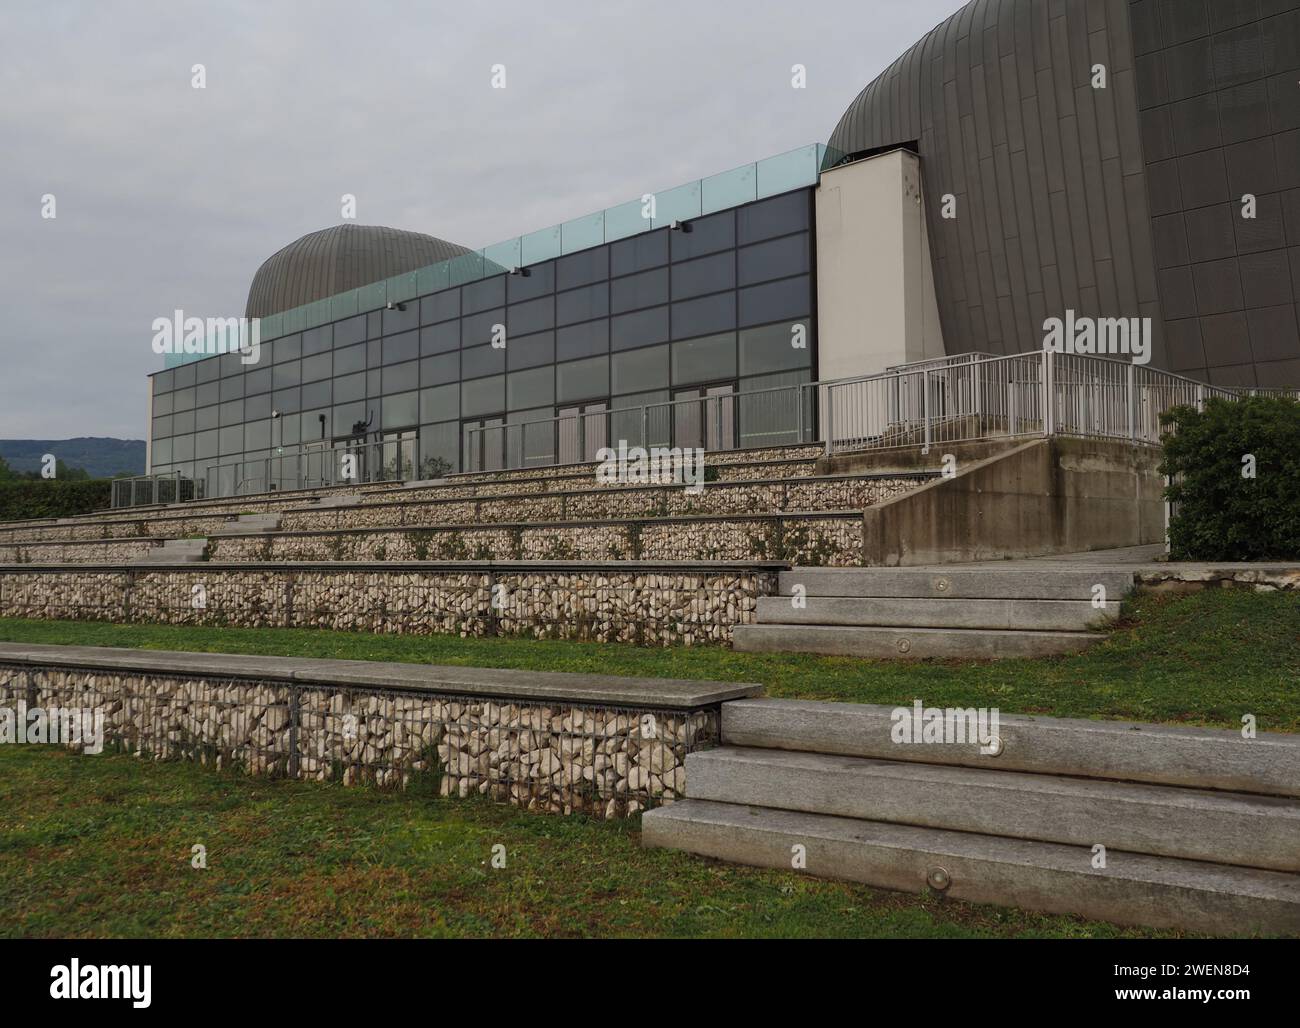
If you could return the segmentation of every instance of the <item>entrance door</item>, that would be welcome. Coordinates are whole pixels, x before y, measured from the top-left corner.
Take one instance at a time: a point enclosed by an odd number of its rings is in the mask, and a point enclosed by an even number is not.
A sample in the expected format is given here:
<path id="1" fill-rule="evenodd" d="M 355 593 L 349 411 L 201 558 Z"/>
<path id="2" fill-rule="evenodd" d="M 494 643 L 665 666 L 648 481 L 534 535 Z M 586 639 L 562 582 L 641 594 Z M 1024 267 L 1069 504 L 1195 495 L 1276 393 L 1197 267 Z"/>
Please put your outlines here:
<path id="1" fill-rule="evenodd" d="M 608 405 L 602 401 L 563 408 L 558 411 L 559 420 L 558 425 L 559 463 L 564 464 L 595 461 L 597 451 L 608 446 Z"/>

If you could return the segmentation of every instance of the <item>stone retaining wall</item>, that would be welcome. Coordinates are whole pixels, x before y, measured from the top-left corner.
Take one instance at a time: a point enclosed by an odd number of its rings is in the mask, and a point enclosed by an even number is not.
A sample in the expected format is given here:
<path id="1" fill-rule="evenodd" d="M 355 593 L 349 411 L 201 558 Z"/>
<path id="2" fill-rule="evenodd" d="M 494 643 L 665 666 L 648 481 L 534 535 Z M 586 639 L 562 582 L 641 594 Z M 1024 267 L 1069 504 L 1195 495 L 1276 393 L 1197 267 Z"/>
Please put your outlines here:
<path id="1" fill-rule="evenodd" d="M 212 559 L 228 562 L 276 561 L 495 560 L 668 560 L 728 561 L 781 560 L 812 566 L 851 567 L 862 563 L 862 521 L 860 513 L 829 515 L 776 515 L 752 517 L 661 519 L 650 521 L 631 521 L 435 527 L 215 537 L 210 543 Z"/>
<path id="2" fill-rule="evenodd" d="M 567 566 L 486 564 L 482 566 L 356 565 L 189 565 L 157 568 L 41 567 L 0 569 L 0 615 L 8 617 L 250 627 L 299 627 L 401 634 L 495 635 L 578 639 L 646 645 L 728 644 L 734 625 L 754 623 L 757 597 L 777 594 L 777 575 L 783 563 L 702 566 Z"/>
<path id="3" fill-rule="evenodd" d="M 396 788 L 427 788 L 443 796 L 485 795 L 532 810 L 561 813 L 583 812 L 602 818 L 624 817 L 684 795 L 686 754 L 718 740 L 719 706 L 684 711 L 654 707 L 618 707 L 354 686 L 266 681 L 234 677 L 0 664 L 0 708 L 102 710 L 105 740 L 138 756 L 158 760 L 186 760 L 263 775 Z"/>
<path id="4" fill-rule="evenodd" d="M 147 538 L 134 540 L 107 540 L 20 544 L 0 543 L 0 563 L 10 564 L 97 563 L 111 563 L 133 560 L 151 551 L 161 545 L 161 541 Z"/>

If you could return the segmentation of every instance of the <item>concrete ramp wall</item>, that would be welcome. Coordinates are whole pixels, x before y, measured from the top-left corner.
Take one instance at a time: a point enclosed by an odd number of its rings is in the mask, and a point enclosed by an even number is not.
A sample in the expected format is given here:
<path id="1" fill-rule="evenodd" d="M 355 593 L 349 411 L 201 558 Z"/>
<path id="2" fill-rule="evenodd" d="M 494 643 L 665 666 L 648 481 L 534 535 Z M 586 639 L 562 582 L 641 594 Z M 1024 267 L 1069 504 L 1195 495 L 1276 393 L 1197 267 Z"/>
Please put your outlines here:
<path id="1" fill-rule="evenodd" d="M 1163 478 L 1158 474 L 1159 450 L 1118 441 L 1054 438 L 1033 440 L 994 456 L 967 460 L 957 451 L 956 474 L 868 509 L 864 516 L 864 564 L 868 566 L 905 566 L 1015 558 L 1156 543 L 1164 541 Z M 931 449 L 930 459 L 942 462 L 944 454 L 958 448 L 939 445 Z"/>

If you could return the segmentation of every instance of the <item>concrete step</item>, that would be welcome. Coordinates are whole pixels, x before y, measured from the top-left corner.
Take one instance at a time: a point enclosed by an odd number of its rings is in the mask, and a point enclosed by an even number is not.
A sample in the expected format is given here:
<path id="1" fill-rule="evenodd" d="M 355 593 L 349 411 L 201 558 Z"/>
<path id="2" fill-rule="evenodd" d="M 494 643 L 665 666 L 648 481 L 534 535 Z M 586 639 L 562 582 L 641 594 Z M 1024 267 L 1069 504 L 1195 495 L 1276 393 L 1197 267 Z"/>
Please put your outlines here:
<path id="1" fill-rule="evenodd" d="M 1092 847 L 1300 873 L 1300 800 L 1009 771 L 997 771 L 765 749 L 727 747 L 689 754 L 686 763 L 687 793 L 692 798 L 1014 838 Z"/>
<path id="2" fill-rule="evenodd" d="M 999 714 L 996 732 L 998 754 L 982 755 L 979 741 L 902 745 L 890 737 L 901 718 L 914 725 L 911 708 L 881 705 L 769 699 L 747 699 L 722 705 L 721 734 L 724 744 L 914 762 L 1100 778 L 1300 798 L 1300 735 L 1260 731 L 1254 739 L 1244 739 L 1239 731 L 1192 727 Z"/>
<path id="3" fill-rule="evenodd" d="M 915 893 L 937 887 L 951 899 L 1081 916 L 1121 924 L 1226 935 L 1291 935 L 1300 933 L 1300 875 L 1116 851 L 1109 852 L 1105 869 L 1094 868 L 1092 848 L 1047 843 L 693 799 L 687 799 L 647 812 L 642 818 L 642 843 L 753 866 L 791 870 L 796 846 L 804 847 L 806 874 Z"/>
<path id="4" fill-rule="evenodd" d="M 797 568 L 780 574 L 780 593 L 791 596 L 795 585 L 803 586 L 808 597 L 911 597 L 915 598 L 1077 600 L 1092 599 L 1095 584 L 1105 586 L 1107 601 L 1117 601 L 1134 587 L 1133 572 L 1065 569 L 1035 570 L 1001 568 L 994 562 L 987 567 L 913 569 L 901 568 Z"/>
<path id="5" fill-rule="evenodd" d="M 1119 616 L 1119 598 L 1107 602 L 1104 608 L 1094 606 L 1090 600 L 1047 600 L 833 597 L 811 596 L 804 598 L 802 606 L 796 607 L 790 597 L 762 597 L 757 600 L 757 623 L 764 625 L 878 626 L 1055 631 L 1084 631 L 1105 626 Z"/>
<path id="6" fill-rule="evenodd" d="M 754 624 L 734 627 L 733 632 L 733 649 L 743 652 L 797 652 L 881 659 L 967 658 L 974 659 L 995 659 L 1057 655 L 1078 652 L 1101 640 L 1101 636 L 1083 632 L 991 630 L 987 629 L 860 627 L 813 625 Z"/>
<path id="7" fill-rule="evenodd" d="M 242 514 L 228 520 L 227 526 L 211 533 L 215 536 L 244 535 L 262 533 L 274 533 L 279 531 L 281 526 L 281 516 L 276 514 Z"/>
<path id="8" fill-rule="evenodd" d="M 206 537 L 193 539 L 169 539 L 164 541 L 162 545 L 137 556 L 131 563 L 160 563 L 164 564 L 179 563 L 200 562 L 204 560 L 208 541 Z"/>

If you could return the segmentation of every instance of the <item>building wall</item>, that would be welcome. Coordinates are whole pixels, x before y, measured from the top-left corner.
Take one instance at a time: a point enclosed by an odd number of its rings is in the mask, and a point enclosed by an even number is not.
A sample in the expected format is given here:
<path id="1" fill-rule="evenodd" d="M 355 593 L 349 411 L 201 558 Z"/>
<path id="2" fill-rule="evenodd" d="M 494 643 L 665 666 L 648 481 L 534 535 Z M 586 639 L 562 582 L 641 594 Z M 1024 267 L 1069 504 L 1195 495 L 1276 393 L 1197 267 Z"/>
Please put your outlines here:
<path id="1" fill-rule="evenodd" d="M 822 380 L 878 373 L 890 366 L 944 355 L 944 346 L 937 313 L 918 158 L 904 150 L 896 150 L 826 171 L 817 191 L 818 301 L 818 368 Z"/>
<path id="2" fill-rule="evenodd" d="M 1153 364 L 1222 382 L 1267 385 L 1300 382 L 1300 341 L 1294 326 L 1300 221 L 1295 130 L 1300 124 L 1298 0 L 973 0 L 911 48 L 854 100 L 830 139 L 831 148 L 848 155 L 913 142 L 921 157 L 927 206 L 934 213 L 947 193 L 957 198 L 956 219 L 929 219 L 940 314 L 948 351 L 1020 352 L 1042 347 L 1042 321 L 1072 308 L 1081 315 L 1154 318 Z M 1249 187 L 1261 195 L 1260 219 L 1249 224 L 1227 219 L 1227 199 Z M 1106 89 L 1093 88 L 1093 68 L 1106 68 Z"/>
<path id="3" fill-rule="evenodd" d="M 374 414 L 372 432 L 419 431 L 421 458 L 442 457 L 457 471 L 462 465 L 461 425 L 471 421 L 519 422 L 549 419 L 564 410 L 597 403 L 613 409 L 666 401 L 688 392 L 726 385 L 743 392 L 811 379 L 814 350 L 812 189 L 802 189 L 692 220 L 690 233 L 664 228 L 533 265 L 526 276 L 502 274 L 407 301 L 405 309 L 370 312 L 264 343 L 258 364 L 244 366 L 238 354 L 210 358 L 153 375 L 152 452 L 154 471 L 178 470 L 202 478 L 209 466 L 222 465 L 220 493 L 229 492 L 235 478 L 255 478 L 272 450 L 339 438 Z M 556 441 L 531 434 L 528 457 L 554 453 Z M 615 418 L 611 438 L 638 440 L 640 427 Z M 794 323 L 807 326 L 808 345 L 797 350 L 789 344 Z M 505 348 L 490 345 L 494 324 L 506 325 Z M 752 439 L 754 445 L 787 441 Z M 738 432 L 749 431 L 742 415 Z"/>
<path id="4" fill-rule="evenodd" d="M 1297 305 L 1300 301 L 1300 20 L 1300 0 L 1216 0 L 1176 4 L 1142 0 L 1131 5 L 1141 130 L 1152 208 L 1156 264 L 1171 369 L 1221 385 L 1300 385 L 1300 335 L 1297 330 Z M 1242 196 L 1256 196 L 1256 218 L 1243 218 Z"/>

